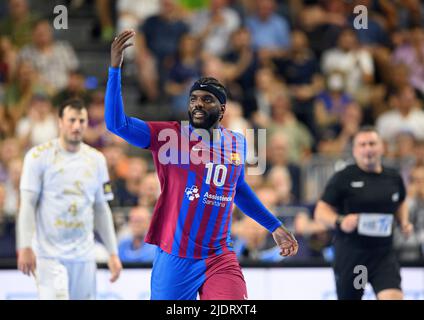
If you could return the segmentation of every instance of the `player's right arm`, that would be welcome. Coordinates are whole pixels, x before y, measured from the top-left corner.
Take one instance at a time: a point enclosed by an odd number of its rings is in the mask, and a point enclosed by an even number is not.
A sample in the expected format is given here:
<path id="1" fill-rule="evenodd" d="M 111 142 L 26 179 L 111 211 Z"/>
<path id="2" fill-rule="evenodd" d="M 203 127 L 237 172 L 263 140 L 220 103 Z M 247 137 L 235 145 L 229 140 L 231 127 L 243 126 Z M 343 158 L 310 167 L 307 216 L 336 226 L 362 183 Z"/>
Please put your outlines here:
<path id="1" fill-rule="evenodd" d="M 36 209 L 42 184 L 42 152 L 33 147 L 26 155 L 24 161 L 20 184 L 20 204 L 17 225 L 17 233 L 18 269 L 27 275 L 34 274 L 36 266 L 36 261 L 34 253 L 32 249 L 32 239 L 34 234 L 36 223 Z"/>
<path id="2" fill-rule="evenodd" d="M 343 216 L 339 215 L 336 208 L 342 207 L 342 202 L 345 195 L 342 187 L 340 186 L 346 184 L 341 182 L 342 179 L 340 173 L 336 173 L 329 181 L 320 200 L 317 203 L 314 213 L 314 219 L 329 228 L 333 228 L 334 229 L 340 227 L 341 230 L 346 233 L 351 233 L 356 229 L 359 217 L 358 214 L 352 213 Z"/>
<path id="3" fill-rule="evenodd" d="M 107 128 L 110 131 L 124 139 L 129 143 L 138 147 L 147 148 L 150 146 L 150 129 L 146 122 L 136 118 L 127 116 L 124 111 L 123 101 L 121 91 L 121 68 L 123 60 L 123 54 L 124 50 L 133 44 L 126 42 L 135 35 L 135 32 L 131 30 L 126 30 L 116 37 L 111 46 L 111 66 L 109 69 L 109 74 L 105 98 L 105 120 Z"/>

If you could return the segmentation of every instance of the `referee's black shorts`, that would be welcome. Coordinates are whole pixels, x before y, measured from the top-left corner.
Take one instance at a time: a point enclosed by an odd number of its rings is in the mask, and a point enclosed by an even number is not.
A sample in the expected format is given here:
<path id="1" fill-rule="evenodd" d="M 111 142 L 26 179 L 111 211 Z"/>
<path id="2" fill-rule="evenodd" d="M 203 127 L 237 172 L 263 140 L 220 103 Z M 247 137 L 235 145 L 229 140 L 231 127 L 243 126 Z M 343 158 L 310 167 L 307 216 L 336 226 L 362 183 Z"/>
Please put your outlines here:
<path id="1" fill-rule="evenodd" d="M 358 265 L 366 266 L 368 281 L 372 286 L 376 295 L 381 291 L 387 289 L 401 289 L 401 284 L 400 267 L 393 248 L 363 249 L 356 248 L 344 245 L 335 243 L 335 249 L 334 271 L 335 275 L 337 295 L 339 300 L 361 300 L 364 290 L 355 288 L 354 282 L 359 273 L 354 273 L 354 269 Z"/>

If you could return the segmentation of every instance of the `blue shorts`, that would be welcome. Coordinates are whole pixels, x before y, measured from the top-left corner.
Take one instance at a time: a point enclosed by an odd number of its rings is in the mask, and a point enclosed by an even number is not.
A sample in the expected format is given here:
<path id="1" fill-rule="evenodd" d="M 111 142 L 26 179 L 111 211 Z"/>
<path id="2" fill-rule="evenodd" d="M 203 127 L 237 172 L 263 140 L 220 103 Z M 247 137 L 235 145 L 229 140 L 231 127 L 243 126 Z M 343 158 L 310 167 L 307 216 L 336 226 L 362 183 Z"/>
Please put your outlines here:
<path id="1" fill-rule="evenodd" d="M 198 293 L 201 300 L 240 300 L 247 299 L 247 291 L 245 282 L 236 256 L 234 252 L 229 252 L 204 259 L 183 258 L 167 253 L 158 247 L 153 265 L 151 284 L 151 300 L 196 300 Z"/>

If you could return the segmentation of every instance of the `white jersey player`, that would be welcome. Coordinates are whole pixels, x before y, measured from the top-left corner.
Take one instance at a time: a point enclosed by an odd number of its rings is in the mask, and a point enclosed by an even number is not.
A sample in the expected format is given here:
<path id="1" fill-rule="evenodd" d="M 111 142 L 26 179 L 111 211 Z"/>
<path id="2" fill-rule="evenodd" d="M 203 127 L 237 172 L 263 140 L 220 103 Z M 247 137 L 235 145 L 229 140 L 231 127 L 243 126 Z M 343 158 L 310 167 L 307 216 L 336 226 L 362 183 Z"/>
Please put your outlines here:
<path id="1" fill-rule="evenodd" d="M 107 200 L 111 200 L 113 196 L 111 191 L 105 158 L 101 153 L 81 142 L 88 121 L 86 108 L 80 100 L 69 100 L 62 105 L 59 111 L 59 124 L 60 134 L 59 138 L 33 148 L 26 153 L 21 181 L 21 202 L 18 220 L 18 268 L 25 274 L 35 276 L 40 299 L 94 299 L 96 292 L 96 267 L 94 251 L 94 230 L 98 231 L 110 255 L 109 266 L 112 282 L 117 279 L 122 268 L 117 252 L 117 247 L 111 212 Z"/>

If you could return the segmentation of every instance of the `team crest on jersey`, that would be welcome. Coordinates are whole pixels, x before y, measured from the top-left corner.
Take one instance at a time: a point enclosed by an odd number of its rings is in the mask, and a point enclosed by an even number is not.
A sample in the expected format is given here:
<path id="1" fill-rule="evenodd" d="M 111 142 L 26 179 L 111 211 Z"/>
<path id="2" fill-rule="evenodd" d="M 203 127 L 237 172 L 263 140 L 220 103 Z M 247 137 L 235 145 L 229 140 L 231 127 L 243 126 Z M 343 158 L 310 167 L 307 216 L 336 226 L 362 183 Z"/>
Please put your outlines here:
<path id="1" fill-rule="evenodd" d="M 236 166 L 240 165 L 241 161 L 240 158 L 240 154 L 238 153 L 231 153 L 231 160 L 232 164 L 236 165 Z"/>
<path id="2" fill-rule="evenodd" d="M 199 190 L 197 186 L 193 185 L 192 187 L 188 187 L 185 189 L 185 193 L 189 200 L 190 201 L 194 201 L 194 200 L 199 198 L 200 197 L 199 192 Z"/>

